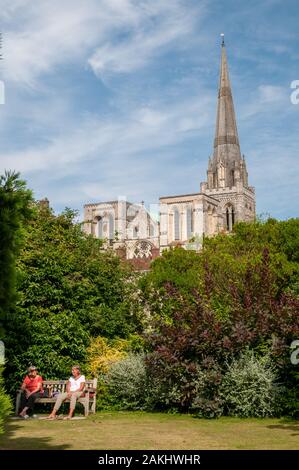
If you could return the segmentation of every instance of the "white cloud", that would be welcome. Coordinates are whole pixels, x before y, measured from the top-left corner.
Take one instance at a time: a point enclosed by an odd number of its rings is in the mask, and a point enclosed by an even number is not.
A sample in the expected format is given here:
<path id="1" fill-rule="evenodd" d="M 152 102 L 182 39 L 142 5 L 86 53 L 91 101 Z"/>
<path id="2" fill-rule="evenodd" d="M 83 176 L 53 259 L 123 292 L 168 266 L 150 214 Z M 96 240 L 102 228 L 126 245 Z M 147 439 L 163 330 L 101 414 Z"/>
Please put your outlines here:
<path id="1" fill-rule="evenodd" d="M 274 110 L 287 111 L 290 101 L 290 93 L 288 88 L 280 86 L 267 84 L 263 84 L 258 86 L 255 90 L 252 90 L 241 110 L 240 117 L 244 120 L 263 113 L 267 113 L 271 114 Z"/>
<path id="2" fill-rule="evenodd" d="M 180 0 L 165 1 L 155 0 L 44 0 L 36 3 L 31 0 L 2 0 L 1 6 L 5 29 L 5 74 L 7 80 L 23 83 L 32 87 L 37 87 L 39 77 L 68 62 L 88 63 L 98 76 L 107 71 L 120 72 L 133 70 L 144 65 L 152 56 L 160 53 L 165 46 L 187 35 L 191 35 L 193 30 L 194 9 L 188 8 L 188 4 Z M 198 15 L 201 9 L 197 8 Z"/>
<path id="3" fill-rule="evenodd" d="M 129 1 L 123 0 L 116 1 L 78 0 L 45 0 L 38 2 L 24 0 L 20 1 L 12 0 L 12 2 L 6 2 L 2 7 L 2 12 L 7 23 L 7 27 L 5 31 L 5 44 L 6 78 L 13 81 L 22 82 L 32 86 L 36 86 L 36 80 L 44 73 L 51 71 L 56 66 L 73 61 L 77 62 L 87 60 L 88 52 L 99 42 L 105 40 L 112 28 L 133 20 L 133 15 L 128 8 Z M 118 16 L 114 9 L 118 8 Z"/>
<path id="4" fill-rule="evenodd" d="M 135 156 L 139 154 L 154 151 L 181 141 L 185 138 L 185 131 L 192 130 L 196 132 L 210 124 L 211 118 L 211 97 L 204 92 L 201 98 L 189 98 L 178 103 L 168 103 L 160 108 L 153 108 L 144 107 L 131 109 L 125 117 L 121 116 L 118 120 L 114 118 L 104 120 L 97 117 L 89 118 L 82 122 L 79 129 L 76 122 L 62 134 L 52 138 L 44 145 L 30 147 L 17 152 L 8 152 L 3 154 L 1 158 L 1 168 L 13 168 L 26 174 L 38 171 L 47 171 L 55 168 L 60 177 L 72 173 L 78 163 L 88 165 L 89 160 L 98 159 L 101 168 L 105 175 L 109 167 L 113 178 L 113 172 L 117 172 L 117 160 L 125 159 L 126 164 L 136 165 Z M 197 113 L 200 108 L 201 114 Z M 51 178 L 50 174 L 46 175 Z"/>
<path id="5" fill-rule="evenodd" d="M 270 103 L 276 103 L 284 101 L 289 93 L 289 91 L 285 88 L 280 86 L 268 85 L 260 85 L 258 89 L 259 95 L 259 100 L 261 104 Z"/>
<path id="6" fill-rule="evenodd" d="M 107 43 L 98 48 L 89 60 L 89 63 L 96 74 L 100 76 L 108 72 L 131 72 L 143 66 L 154 57 L 161 54 L 167 47 L 176 41 L 176 47 L 178 47 L 180 41 L 191 35 L 194 27 L 194 11 L 183 8 L 180 2 L 174 0 L 171 2 L 154 2 L 155 7 L 149 2 L 140 3 L 141 6 L 138 10 L 138 21 L 135 28 L 128 34 L 126 39 L 116 43 Z"/>

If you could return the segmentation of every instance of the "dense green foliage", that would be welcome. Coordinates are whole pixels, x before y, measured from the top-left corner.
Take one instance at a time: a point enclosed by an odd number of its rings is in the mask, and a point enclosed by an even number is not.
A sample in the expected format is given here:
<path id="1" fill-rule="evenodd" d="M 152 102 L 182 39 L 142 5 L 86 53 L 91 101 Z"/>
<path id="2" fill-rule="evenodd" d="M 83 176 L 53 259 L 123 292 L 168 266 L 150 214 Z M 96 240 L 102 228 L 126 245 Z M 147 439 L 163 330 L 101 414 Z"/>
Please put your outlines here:
<path id="1" fill-rule="evenodd" d="M 25 182 L 19 179 L 19 175 L 14 173 L 7 173 L 3 176 L 0 176 L 0 331 L 3 336 L 3 328 L 8 317 L 11 313 L 11 308 L 14 304 L 16 300 L 16 270 L 15 266 L 17 257 L 19 253 L 23 239 L 24 233 L 24 226 L 31 217 L 32 209 L 31 210 L 32 194 L 26 187 Z"/>
<path id="2" fill-rule="evenodd" d="M 32 196 L 30 191 L 26 189 L 25 182 L 19 179 L 19 175 L 14 173 L 8 173 L 0 177 L 0 340 L 3 340 L 9 321 L 13 321 L 12 314 L 17 297 L 16 288 L 17 277 L 16 272 L 16 260 L 20 250 L 23 239 L 24 229 L 32 214 L 31 204 L 32 202 Z M 5 391 L 2 375 L 2 368 L 0 368 L 0 435 L 3 431 L 3 423 L 5 419 L 9 414 L 11 410 L 11 402 Z"/>
<path id="3" fill-rule="evenodd" d="M 196 299 L 193 294 L 195 289 L 204 301 L 209 303 L 212 309 L 221 317 L 225 316 L 229 313 L 236 290 L 240 296 L 244 295 L 249 270 L 253 271 L 262 264 L 265 250 L 267 251 L 271 278 L 270 286 L 274 296 L 278 296 L 283 292 L 299 293 L 299 219 L 292 219 L 280 222 L 270 219 L 265 222 L 239 223 L 234 226 L 234 233 L 230 236 L 223 234 L 211 238 L 205 237 L 203 245 L 203 249 L 200 254 L 178 248 L 164 252 L 163 256 L 153 262 L 151 271 L 141 282 L 144 300 L 152 315 L 162 316 L 171 318 L 173 312 L 188 305 L 196 303 Z M 175 297 L 166 295 L 168 287 L 175 288 L 179 294 Z M 256 278 L 256 290 L 259 291 L 260 278 Z"/>
<path id="4" fill-rule="evenodd" d="M 0 436 L 3 432 L 3 424 L 5 419 L 10 413 L 12 409 L 12 405 L 11 400 L 5 391 L 4 386 L 2 374 L 2 370 L 0 367 Z"/>
<path id="5" fill-rule="evenodd" d="M 102 251 L 102 242 L 84 234 L 80 225 L 74 222 L 76 214 L 69 209 L 57 217 L 47 208 L 37 206 L 36 216 L 26 231 L 25 242 L 18 264 L 19 281 L 18 286 L 19 296 L 13 322 L 10 323 L 10 333 L 6 339 L 9 363 L 7 371 L 10 390 L 18 385 L 29 363 L 35 363 L 44 378 L 66 378 L 69 374 L 72 363 L 80 363 L 84 366 L 87 348 L 92 337 L 101 336 L 113 339 L 114 337 L 125 338 L 138 329 L 138 321 L 130 302 L 130 292 L 132 288 L 131 275 L 129 270 L 112 251 Z"/>
<path id="6" fill-rule="evenodd" d="M 267 356 L 259 357 L 255 357 L 253 353 L 246 350 L 240 358 L 234 360 L 229 364 L 221 385 L 220 395 L 222 398 L 226 413 L 231 416 L 247 417 L 264 417 L 274 415 L 277 411 L 280 396 L 283 391 L 277 382 L 276 372 Z"/>
<path id="7" fill-rule="evenodd" d="M 148 383 L 147 372 L 144 360 L 144 356 L 141 354 L 130 354 L 129 356 L 115 363 L 113 363 L 105 377 L 105 384 L 107 388 L 107 401 L 120 409 L 127 409 L 131 410 L 146 409 L 147 405 L 147 393 Z"/>
<path id="8" fill-rule="evenodd" d="M 193 290 L 199 287 L 202 274 L 202 264 L 199 255 L 193 251 L 188 251 L 181 248 L 164 251 L 163 256 L 158 258 L 153 262 L 151 271 L 144 277 L 140 281 L 140 286 L 142 293 L 141 298 L 144 303 L 145 307 L 151 314 L 151 318 L 171 318 L 173 313 L 181 308 L 185 308 L 186 306 L 194 301 Z M 169 286 L 174 288 L 181 294 L 175 297 L 169 296 L 167 294 Z"/>
<path id="9" fill-rule="evenodd" d="M 217 416 L 232 409 L 225 406 L 220 393 L 222 383 L 231 364 L 248 348 L 260 357 L 267 355 L 272 359 L 278 379 L 284 389 L 284 399 L 280 399 L 280 412 L 294 415 L 299 404 L 298 379 L 296 368 L 290 361 L 290 343 L 299 337 L 299 300 L 298 296 L 299 262 L 298 257 L 299 235 L 299 219 L 282 222 L 271 220 L 249 224 L 237 224 L 231 236 L 222 235 L 204 240 L 203 250 L 198 254 L 178 248 L 169 251 L 153 263 L 151 271 L 141 282 L 145 306 L 150 315 L 148 323 L 147 346 L 149 350 L 147 366 L 156 388 L 154 407 L 184 410 L 195 409 L 199 415 L 208 417 Z M 240 374 L 238 386 L 242 387 L 242 378 Z M 236 413 L 243 414 L 239 407 Z M 262 413 L 256 411 L 257 417 Z"/>
<path id="10" fill-rule="evenodd" d="M 235 288 L 242 294 L 246 287 L 248 268 L 253 269 L 262 262 L 265 250 L 268 254 L 269 273 L 271 277 L 269 285 L 273 296 L 277 298 L 281 293 L 287 291 L 298 295 L 299 273 L 299 219 L 292 219 L 279 222 L 273 219 L 269 219 L 265 222 L 245 223 L 243 222 L 235 225 L 233 235 L 228 237 L 224 235 L 205 239 L 203 254 L 204 264 L 204 269 L 209 271 L 210 275 L 203 286 L 206 294 L 210 297 L 213 307 L 221 313 L 229 306 L 231 294 Z M 262 280 L 257 278 L 256 290 L 260 290 L 258 283 Z"/>
<path id="11" fill-rule="evenodd" d="M 104 405 L 112 406 L 117 409 L 138 410 L 183 410 L 182 398 L 189 398 L 188 410 L 199 417 L 212 418 L 219 417 L 223 414 L 242 417 L 265 417 L 280 414 L 282 399 L 285 389 L 277 381 L 277 370 L 271 362 L 268 355 L 264 356 L 255 355 L 252 351 L 246 350 L 237 358 L 233 359 L 220 369 L 216 362 L 208 364 L 193 363 L 188 369 L 177 361 L 175 365 L 163 360 L 164 371 L 157 375 L 157 369 L 153 365 L 152 361 L 148 362 L 143 354 L 133 354 L 112 364 L 105 378 L 102 394 L 105 400 Z"/>

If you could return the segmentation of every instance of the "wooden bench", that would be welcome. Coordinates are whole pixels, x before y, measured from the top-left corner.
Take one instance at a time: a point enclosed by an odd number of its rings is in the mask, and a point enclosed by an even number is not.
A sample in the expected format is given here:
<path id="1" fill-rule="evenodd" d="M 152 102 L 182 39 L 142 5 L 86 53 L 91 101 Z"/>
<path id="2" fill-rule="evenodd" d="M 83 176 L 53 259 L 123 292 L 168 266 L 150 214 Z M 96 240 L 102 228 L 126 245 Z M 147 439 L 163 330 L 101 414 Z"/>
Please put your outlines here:
<path id="1" fill-rule="evenodd" d="M 45 391 L 45 397 L 37 398 L 35 403 L 55 403 L 59 393 L 63 393 L 66 391 L 66 387 L 68 380 L 47 380 L 43 382 L 43 388 Z M 85 388 L 84 395 L 76 401 L 80 403 L 84 406 L 84 415 L 87 416 L 89 412 L 96 413 L 96 400 L 97 382 L 96 378 L 92 380 L 86 380 L 85 384 Z M 21 400 L 21 396 L 22 390 L 17 391 L 16 403 L 16 407 L 15 412 L 18 416 Z M 65 402 L 69 402 L 68 398 Z"/>

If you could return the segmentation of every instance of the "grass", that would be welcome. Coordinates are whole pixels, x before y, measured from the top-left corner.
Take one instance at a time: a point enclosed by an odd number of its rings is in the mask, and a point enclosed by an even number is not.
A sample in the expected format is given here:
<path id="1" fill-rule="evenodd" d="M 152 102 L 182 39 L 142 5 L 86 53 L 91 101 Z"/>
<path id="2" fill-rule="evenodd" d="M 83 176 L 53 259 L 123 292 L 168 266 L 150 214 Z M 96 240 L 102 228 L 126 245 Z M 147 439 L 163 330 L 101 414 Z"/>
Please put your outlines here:
<path id="1" fill-rule="evenodd" d="M 84 420 L 62 421 L 29 420 L 25 421 L 11 420 L 7 423 L 5 434 L 0 437 L 0 450 L 9 449 L 61 449 L 72 450 L 76 449 L 119 450 L 134 450 L 196 449 L 200 450 L 209 449 L 288 449 L 299 450 L 299 422 L 274 419 L 255 419 L 221 418 L 217 420 L 198 419 L 187 415 L 174 415 L 158 413 L 132 412 L 109 412 L 105 411 L 90 416 Z"/>

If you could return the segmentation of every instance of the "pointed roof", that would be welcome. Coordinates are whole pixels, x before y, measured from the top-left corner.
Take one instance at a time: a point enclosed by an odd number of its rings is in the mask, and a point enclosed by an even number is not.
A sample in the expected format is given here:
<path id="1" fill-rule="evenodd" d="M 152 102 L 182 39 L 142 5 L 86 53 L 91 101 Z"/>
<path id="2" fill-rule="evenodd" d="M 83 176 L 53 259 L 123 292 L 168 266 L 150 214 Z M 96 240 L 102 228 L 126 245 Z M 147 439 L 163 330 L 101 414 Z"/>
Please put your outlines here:
<path id="1" fill-rule="evenodd" d="M 240 149 L 234 108 L 227 61 L 226 50 L 224 42 L 224 36 L 222 33 L 221 58 L 220 75 L 218 97 L 216 128 L 214 143 L 214 153 L 213 160 L 232 161 L 241 159 Z"/>

